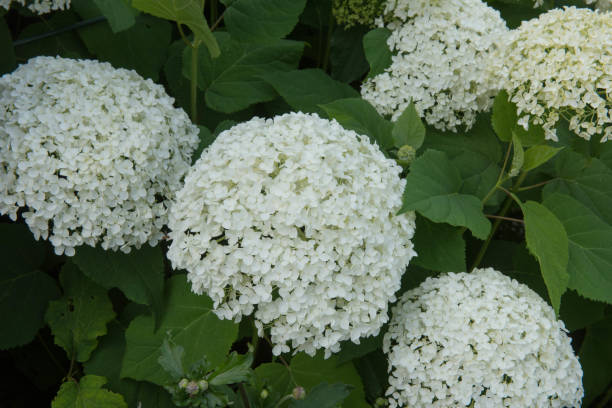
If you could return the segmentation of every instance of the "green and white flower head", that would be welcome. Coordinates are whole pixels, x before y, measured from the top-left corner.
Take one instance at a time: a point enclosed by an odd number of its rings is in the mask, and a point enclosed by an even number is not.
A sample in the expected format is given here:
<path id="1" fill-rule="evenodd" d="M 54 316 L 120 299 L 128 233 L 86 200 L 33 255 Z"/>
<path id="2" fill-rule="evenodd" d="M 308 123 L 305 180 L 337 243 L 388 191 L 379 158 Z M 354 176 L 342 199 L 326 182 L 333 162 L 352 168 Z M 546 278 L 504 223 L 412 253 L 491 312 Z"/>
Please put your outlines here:
<path id="1" fill-rule="evenodd" d="M 0 0 L 0 7 L 4 8 L 8 10 L 12 3 L 18 3 L 23 6 L 27 6 L 31 11 L 37 14 L 45 14 L 55 10 L 67 10 L 70 6 L 71 0 Z"/>
<path id="2" fill-rule="evenodd" d="M 579 407 L 583 394 L 581 366 L 573 352 L 570 339 L 562 321 L 556 319 L 553 309 L 531 289 L 491 268 L 476 269 L 471 273 L 449 273 L 436 278 L 429 278 L 418 287 L 405 293 L 392 311 L 392 319 L 383 342 L 383 350 L 389 359 L 390 385 L 387 393 L 391 407 L 538 407 Z"/>
<path id="3" fill-rule="evenodd" d="M 260 335 L 269 327 L 275 355 L 295 349 L 313 355 L 317 349 L 324 349 L 327 355 L 339 351 L 339 342 L 377 334 L 382 325 L 388 321 L 388 304 L 400 286 L 401 275 L 415 253 L 411 241 L 415 229 L 414 214 L 395 215 L 401 206 L 405 181 L 399 177 L 402 169 L 387 157 L 366 137 L 341 127 L 336 121 L 323 119 L 314 114 L 291 113 L 269 119 L 255 118 L 221 133 L 212 145 L 207 148 L 186 177 L 184 188 L 178 192 L 170 214 L 171 243 L 168 254 L 174 268 L 187 270 L 194 292 L 207 294 L 213 299 L 215 311 L 220 318 L 240 320 L 243 316 L 253 314 Z"/>
<path id="4" fill-rule="evenodd" d="M 592 5 L 594 4 L 595 9 L 602 11 L 608 11 L 612 9 L 612 0 L 584 0 L 587 5 Z M 542 7 L 544 4 L 544 0 L 535 0 L 534 3 L 534 8 Z"/>
<path id="5" fill-rule="evenodd" d="M 568 119 L 570 130 L 587 140 L 594 136 L 601 137 L 602 142 L 612 138 L 612 70 L 612 13 L 568 7 L 564 9 L 554 9 L 522 24 L 518 29 L 512 31 L 505 45 L 492 60 L 491 69 L 502 74 L 504 87 L 517 107 L 520 124 L 527 129 L 530 124 L 543 125 L 547 139 L 557 140 L 556 125 L 560 118 Z"/>
<path id="6" fill-rule="evenodd" d="M 391 66 L 382 73 L 366 81 L 362 86 L 361 95 L 382 114 L 391 116 L 392 120 L 396 120 L 412 100 L 418 113 L 428 123 L 439 129 L 455 131 L 458 126 L 472 127 L 478 113 L 491 107 L 493 98 L 500 87 L 499 78 L 486 69 L 486 62 L 497 41 L 507 33 L 507 27 L 498 12 L 479 0 L 389 0 L 386 5 L 384 21 L 380 19 L 379 24 L 393 31 L 386 43 L 393 54 Z"/>
<path id="7" fill-rule="evenodd" d="M 385 7 L 385 0 L 333 0 L 332 12 L 338 23 L 348 28 L 355 25 L 374 26 L 376 19 L 380 17 Z"/>
<path id="8" fill-rule="evenodd" d="M 134 71 L 113 68 L 110 64 L 89 60 L 78 60 L 50 57 L 35 57 L 14 72 L 0 77 L 0 202 L 0 214 L 8 214 L 14 221 L 19 210 L 36 238 L 49 238 L 58 254 L 73 255 L 75 247 L 83 244 L 126 252 L 147 242 L 154 246 L 163 235 L 161 229 L 167 222 L 168 206 L 190 165 L 190 157 L 198 143 L 198 129 L 190 121 L 184 111 L 173 107 L 174 100 L 166 94 L 163 87 L 141 77 Z"/>

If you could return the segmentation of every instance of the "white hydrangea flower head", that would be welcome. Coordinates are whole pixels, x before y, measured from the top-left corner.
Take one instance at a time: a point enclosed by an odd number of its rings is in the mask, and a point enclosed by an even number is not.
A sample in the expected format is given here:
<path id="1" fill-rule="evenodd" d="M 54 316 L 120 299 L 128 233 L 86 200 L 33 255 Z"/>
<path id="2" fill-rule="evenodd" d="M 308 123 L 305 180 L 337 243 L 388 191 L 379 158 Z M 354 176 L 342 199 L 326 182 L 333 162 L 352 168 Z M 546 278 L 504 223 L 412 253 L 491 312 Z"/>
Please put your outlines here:
<path id="1" fill-rule="evenodd" d="M 560 118 L 568 119 L 570 130 L 588 141 L 593 136 L 601 137 L 602 142 L 612 138 L 612 39 L 612 13 L 572 7 L 550 10 L 534 19 L 524 22 L 508 36 L 506 45 L 497 50 L 490 66 L 493 71 L 501 73 L 504 87 L 517 107 L 519 123 L 527 129 L 531 123 L 544 127 L 546 139 L 557 140 L 556 125 Z"/>
<path id="2" fill-rule="evenodd" d="M 388 0 L 384 19 L 379 20 L 379 26 L 385 26 L 392 32 L 386 43 L 393 54 L 391 66 L 382 73 L 366 81 L 361 88 L 362 97 L 371 103 L 380 114 L 391 116 L 395 121 L 412 101 L 418 113 L 428 123 L 439 129 L 456 131 L 458 126 L 472 127 L 478 113 L 489 109 L 495 95 L 500 88 L 500 79 L 485 68 L 487 59 L 501 37 L 507 34 L 508 30 L 499 12 L 478 0 Z"/>
<path id="3" fill-rule="evenodd" d="M 339 342 L 377 334 L 382 325 L 388 321 L 388 304 L 400 286 L 401 275 L 415 253 L 411 241 L 415 226 L 413 213 L 395 215 L 401 206 L 405 180 L 400 178 L 401 168 L 388 158 L 366 137 L 341 127 L 336 121 L 323 119 L 315 114 L 290 113 L 270 119 L 256 118 L 223 131 L 205 151 L 188 174 L 171 210 L 169 223 L 171 243 L 168 254 L 174 268 L 187 270 L 194 292 L 207 294 L 213 299 L 216 314 L 221 318 L 238 320 L 253 313 L 260 335 L 269 327 L 275 355 L 295 349 L 313 355 L 320 348 L 328 355 L 339 351 Z"/>
<path id="4" fill-rule="evenodd" d="M 390 385 L 387 393 L 391 407 L 433 408 L 460 407 L 489 408 L 508 407 L 579 407 L 583 394 L 581 366 L 573 352 L 570 339 L 562 321 L 556 319 L 553 309 L 531 289 L 491 268 L 476 269 L 471 273 L 450 273 L 434 278 L 429 278 L 418 287 L 405 293 L 393 308 L 391 322 L 383 342 L 383 350 L 389 359 Z"/>
<path id="5" fill-rule="evenodd" d="M 141 77 L 135 71 L 113 68 L 110 64 L 89 60 L 78 60 L 50 57 L 36 57 L 0 79 L 0 214 L 8 214 L 14 221 L 20 208 L 25 209 L 21 214 L 37 239 L 48 237 L 58 254 L 73 255 L 75 247 L 83 244 L 126 252 L 147 242 L 154 246 L 163 236 L 161 229 L 167 222 L 169 204 L 190 166 L 190 158 L 198 143 L 198 128 L 192 124 L 184 111 L 173 107 L 173 98 L 167 95 L 163 87 Z"/>
<path id="6" fill-rule="evenodd" d="M 12 2 L 21 4 L 22 6 L 26 6 L 33 12 L 42 15 L 50 12 L 56 10 L 65 10 L 70 8 L 71 0 L 0 0 L 0 6 L 7 10 L 10 8 Z"/>

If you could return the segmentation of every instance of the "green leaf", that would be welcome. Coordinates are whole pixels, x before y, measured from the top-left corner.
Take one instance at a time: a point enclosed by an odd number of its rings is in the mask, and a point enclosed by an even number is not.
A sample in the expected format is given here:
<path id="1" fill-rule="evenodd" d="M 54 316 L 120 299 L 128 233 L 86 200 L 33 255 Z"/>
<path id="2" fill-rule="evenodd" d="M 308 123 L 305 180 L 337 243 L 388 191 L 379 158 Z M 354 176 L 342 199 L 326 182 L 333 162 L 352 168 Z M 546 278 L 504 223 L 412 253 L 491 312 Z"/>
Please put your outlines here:
<path id="1" fill-rule="evenodd" d="M 567 290 L 563 296 L 560 311 L 560 315 L 567 329 L 571 332 L 585 328 L 605 318 L 605 312 L 606 304 L 589 300 L 579 295 L 574 290 Z"/>
<path id="2" fill-rule="evenodd" d="M 170 45 L 168 49 L 168 57 L 163 67 L 163 72 L 169 87 L 169 94 L 175 98 L 175 104 L 186 111 L 190 111 L 190 81 L 182 74 L 183 66 L 183 54 L 186 47 L 185 43 L 181 40 L 177 40 Z M 200 103 L 204 103 L 203 98 L 200 98 L 201 93 L 198 93 L 198 108 L 200 108 Z"/>
<path id="3" fill-rule="evenodd" d="M 523 171 L 529 171 L 534 169 L 547 162 L 559 153 L 563 148 L 557 148 L 545 145 L 537 145 L 531 147 L 525 151 L 524 158 Z"/>
<path id="4" fill-rule="evenodd" d="M 588 159 L 579 154 L 567 149 L 560 153 L 555 161 L 555 173 L 556 179 L 546 185 L 543 190 L 546 195 L 556 192 L 569 195 L 582 203 L 608 224 L 612 225 L 612 182 L 612 170 L 599 160 L 592 158 Z"/>
<path id="5" fill-rule="evenodd" d="M 561 297 L 567 288 L 570 277 L 567 270 L 569 257 L 568 246 L 568 237 L 563 225 L 555 215 L 543 205 L 533 201 L 520 204 L 524 217 L 526 242 L 529 250 L 538 260 L 543 278 L 553 307 L 557 313 L 559 312 Z"/>
<path id="6" fill-rule="evenodd" d="M 366 34 L 363 38 L 363 46 L 366 58 L 370 66 L 370 71 L 367 78 L 370 78 L 382 73 L 392 64 L 392 54 L 387 44 L 387 39 L 391 36 L 391 31 L 386 28 L 376 28 Z"/>
<path id="7" fill-rule="evenodd" d="M 346 84 L 337 81 L 328 76 L 322 69 L 304 69 L 294 71 L 274 73 L 264 75 L 263 77 L 283 98 L 294 110 L 305 112 L 315 112 L 322 116 L 325 112 L 318 105 L 323 104 L 346 98 L 358 98 L 359 94 L 353 88 Z"/>
<path id="8" fill-rule="evenodd" d="M 399 148 L 405 145 L 409 145 L 416 150 L 422 145 L 425 137 L 426 130 L 412 102 L 403 112 L 394 124 L 393 126 L 392 135 L 395 147 Z"/>
<path id="9" fill-rule="evenodd" d="M 312 389 L 303 400 L 292 400 L 288 406 L 292 408 L 334 408 L 344 401 L 350 393 L 352 388 L 350 385 L 339 383 L 330 385 L 326 382 L 323 382 Z"/>
<path id="10" fill-rule="evenodd" d="M 84 365 L 84 370 L 86 374 L 92 374 L 104 376 L 108 379 L 108 387 L 110 390 L 123 395 L 130 408 L 138 408 L 138 406 L 150 408 L 175 408 L 168 393 L 161 387 L 148 382 L 142 382 L 129 379 L 120 379 L 120 372 L 126 345 L 124 336 L 125 332 L 123 328 L 118 322 L 109 324 L 108 334 L 100 339 L 99 346 L 93 352 L 91 357 Z M 126 309 L 136 304 L 130 303 Z"/>
<path id="11" fill-rule="evenodd" d="M 466 246 L 463 236 L 463 232 L 461 228 L 451 226 L 447 224 L 440 224 L 432 222 L 422 216 L 417 216 L 414 241 L 415 249 L 418 255 L 412 262 L 417 265 L 433 271 L 448 272 L 460 272 L 466 270 L 466 258 L 465 254 Z"/>
<path id="12" fill-rule="evenodd" d="M 492 125 L 499 139 L 506 142 L 510 142 L 512 139 L 512 130 L 516 127 L 518 118 L 517 116 L 516 105 L 509 101 L 509 96 L 505 90 L 499 92 L 495 98 L 492 110 L 492 118 L 491 116 Z"/>
<path id="13" fill-rule="evenodd" d="M 113 32 L 116 33 L 127 29 L 131 27 L 135 24 L 138 12 L 129 5 L 129 0 L 93 0 L 96 5 L 107 19 Z"/>
<path id="14" fill-rule="evenodd" d="M 158 17 L 176 22 L 181 25 L 185 25 L 191 29 L 197 40 L 205 44 L 213 58 L 219 57 L 220 50 L 216 40 L 212 33 L 204 16 L 202 8 L 203 2 L 198 0 L 133 0 L 132 5 L 135 8 Z"/>
<path id="15" fill-rule="evenodd" d="M 168 339 L 164 339 L 158 360 L 159 365 L 177 381 L 185 375 L 182 363 L 184 352 L 184 348 L 179 345 L 170 345 Z"/>
<path id="16" fill-rule="evenodd" d="M 234 39 L 244 43 L 270 43 L 284 37 L 291 32 L 294 27 L 298 22 L 298 18 L 305 6 L 307 0 L 236 0 L 225 10 L 224 19 L 225 24 L 228 31 Z"/>
<path id="17" fill-rule="evenodd" d="M 108 381 L 103 377 L 92 375 L 85 375 L 78 383 L 74 380 L 70 380 L 62 384 L 58 393 L 52 402 L 51 407 L 54 408 L 127 408 L 127 405 L 121 395 L 112 392 L 101 388 Z"/>
<path id="18" fill-rule="evenodd" d="M 176 275 L 167 281 L 164 308 L 164 312 L 159 329 L 155 332 L 153 318 L 149 316 L 138 316 L 130 324 L 126 332 L 126 339 L 127 345 L 121 373 L 122 378 L 128 377 L 138 380 L 145 380 L 160 385 L 164 385 L 173 379 L 158 365 L 158 360 L 164 340 L 169 333 L 172 337 L 175 343 L 185 348 L 184 365 L 189 366 L 199 360 L 204 355 L 213 367 L 221 364 L 235 339 L 238 331 L 238 325 L 226 320 L 219 320 L 212 311 L 212 301 L 206 295 L 197 295 L 191 292 L 191 288 L 184 275 Z"/>
<path id="19" fill-rule="evenodd" d="M 114 35 L 108 24 L 101 23 L 78 29 L 78 33 L 89 51 L 101 60 L 110 62 L 113 66 L 136 70 L 143 77 L 157 80 L 161 69 L 166 59 L 166 52 L 171 40 L 171 25 L 167 22 L 146 15 L 142 15 L 136 18 L 136 23 L 130 28 Z M 95 11 L 89 8 L 76 10 L 85 18 L 95 17 Z"/>
<path id="20" fill-rule="evenodd" d="M 308 394 L 314 387 L 322 382 L 340 382 L 354 387 L 342 406 L 346 408 L 370 408 L 370 405 L 366 402 L 361 379 L 352 363 L 338 364 L 335 355 L 325 360 L 321 352 L 314 357 L 310 357 L 302 352 L 292 358 L 289 368 L 291 372 L 283 365 L 275 363 L 268 363 L 258 366 L 255 371 L 258 381 L 269 387 L 271 396 L 279 398 L 290 393 L 293 388 L 297 385 L 304 387 Z"/>
<path id="21" fill-rule="evenodd" d="M 381 349 L 383 337 L 380 333 L 379 335 L 359 339 L 360 343 L 356 344 L 349 340 L 342 342 L 340 351 L 336 355 L 337 362 L 339 365 L 354 360 L 367 354 L 377 349 Z M 384 327 L 381 332 L 385 331 Z"/>
<path id="22" fill-rule="evenodd" d="M 85 246 L 77 248 L 73 261 L 83 273 L 95 282 L 107 289 L 117 287 L 125 294 L 127 298 L 137 303 L 151 305 L 155 317 L 159 319 L 162 310 L 164 273 L 164 256 L 159 247 L 151 247 L 146 245 L 139 249 L 134 249 L 128 254 Z"/>
<path id="23" fill-rule="evenodd" d="M 388 388 L 388 369 L 387 358 L 380 348 L 354 361 L 354 364 L 363 382 L 365 394 L 369 401 L 376 401 L 377 398 L 384 397 L 385 392 Z"/>
<path id="24" fill-rule="evenodd" d="M 345 29 L 342 27 L 337 27 L 332 34 L 330 55 L 331 77 L 342 82 L 349 83 L 361 79 L 368 70 L 369 66 L 365 56 L 362 43 L 362 39 L 366 31 L 365 27 L 353 27 L 349 29 Z"/>
<path id="25" fill-rule="evenodd" d="M 499 166 L 488 158 L 479 153 L 475 152 L 465 151 L 465 152 L 451 159 L 452 164 L 459 170 L 463 183 L 461 187 L 460 192 L 464 194 L 470 194 L 475 196 L 482 200 L 495 185 L 501 170 Z M 500 202 L 505 197 L 502 192 L 498 191 L 493 196 L 487 203 L 487 205 L 494 205 Z"/>
<path id="26" fill-rule="evenodd" d="M 610 340 L 612 337 L 612 317 L 607 318 L 587 328 L 586 334 L 580 350 L 579 358 L 584 374 L 582 379 L 585 391 L 585 396 L 582 402 L 585 407 L 589 406 L 599 395 L 607 389 L 612 379 L 612 351 L 612 343 Z"/>
<path id="27" fill-rule="evenodd" d="M 199 60 L 198 85 L 205 93 L 206 102 L 209 107 L 220 112 L 231 113 L 238 111 L 256 103 L 268 101 L 275 99 L 277 95 L 273 88 L 261 77 L 265 74 L 278 73 L 296 69 L 304 47 L 304 43 L 287 40 L 279 40 L 274 43 L 266 45 L 257 45 L 241 43 L 231 39 L 227 33 L 220 32 L 215 34 L 220 46 L 222 53 L 220 57 L 213 60 L 205 49 L 200 48 L 198 54 Z M 189 69 L 192 56 L 191 50 L 186 48 L 183 55 L 183 75 L 191 79 L 191 74 Z"/>
<path id="28" fill-rule="evenodd" d="M 63 348 L 67 353 L 69 358 L 75 357 L 76 361 L 83 362 L 87 361 L 98 343 L 98 337 L 107 333 L 106 325 L 115 317 L 112 306 L 105 289 L 97 285 L 82 274 L 74 264 L 69 262 L 62 269 L 59 277 L 64 293 L 63 297 L 57 300 L 51 301 L 45 315 L 45 319 L 51 329 L 55 343 Z"/>
<path id="29" fill-rule="evenodd" d="M 520 138 L 513 131 L 512 137 L 513 153 L 513 157 L 509 174 L 510 177 L 514 177 L 518 175 L 524 163 L 524 152 Z"/>
<path id="30" fill-rule="evenodd" d="M 0 275 L 0 325 L 4 334 L 0 337 L 0 350 L 23 345 L 29 343 L 44 324 L 44 314 L 49 301 L 59 297 L 60 293 L 55 280 L 45 273 L 37 270 L 42 264 L 45 258 L 45 245 L 41 242 L 35 241 L 29 229 L 23 224 L 9 224 L 1 223 L 0 228 L 0 257 L 3 263 Z"/>
<path id="31" fill-rule="evenodd" d="M 406 178 L 406 185 L 404 193 L 403 204 L 400 213 L 415 209 L 422 215 L 434 222 L 466 227 L 471 230 L 474 236 L 481 239 L 485 239 L 489 233 L 491 225 L 482 212 L 482 203 L 476 196 L 459 193 L 462 183 L 459 171 L 451 162 L 445 153 L 429 149 L 412 163 L 410 172 Z"/>
<path id="32" fill-rule="evenodd" d="M 0 61 L 0 75 L 6 73 L 11 72 L 17 67 L 16 58 L 11 36 L 9 29 L 4 18 L 0 18 L 0 53 L 3 57 Z"/>
<path id="33" fill-rule="evenodd" d="M 594 300 L 612 303 L 612 227 L 603 221 L 593 212 L 576 200 L 569 196 L 556 193 L 545 195 L 544 205 L 557 216 L 563 225 L 569 241 L 569 260 L 567 268 L 569 275 L 568 287 L 575 290 L 584 297 Z"/>
<path id="34" fill-rule="evenodd" d="M 200 157 L 204 149 L 214 142 L 216 136 L 207 128 L 203 126 L 198 125 L 199 131 L 200 131 L 199 135 L 200 141 L 198 147 L 192 156 L 192 164 L 194 164 Z"/>
<path id="35" fill-rule="evenodd" d="M 251 366 L 253 362 L 253 354 L 249 352 L 249 353 L 242 355 L 235 352 L 232 352 L 226 361 L 223 365 L 215 369 L 215 374 L 210 377 L 209 382 L 212 385 L 226 385 L 249 381 L 252 375 Z"/>
<path id="36" fill-rule="evenodd" d="M 344 127 L 355 131 L 360 134 L 369 136 L 372 142 L 376 142 L 383 151 L 385 151 L 393 146 L 392 133 L 393 125 L 381 117 L 371 104 L 360 98 L 349 98 L 347 99 L 342 99 L 326 104 L 320 106 L 327 114 L 329 118 L 335 119 Z"/>

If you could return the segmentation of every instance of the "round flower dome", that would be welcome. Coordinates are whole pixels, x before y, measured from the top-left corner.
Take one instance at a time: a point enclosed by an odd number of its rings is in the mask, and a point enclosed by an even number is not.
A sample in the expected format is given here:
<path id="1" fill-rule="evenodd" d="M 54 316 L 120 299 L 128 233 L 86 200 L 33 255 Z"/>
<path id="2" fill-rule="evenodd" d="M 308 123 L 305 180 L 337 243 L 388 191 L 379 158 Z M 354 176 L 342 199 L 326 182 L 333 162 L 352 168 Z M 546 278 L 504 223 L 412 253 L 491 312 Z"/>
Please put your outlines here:
<path id="1" fill-rule="evenodd" d="M 73 255 L 75 246 L 88 245 L 127 252 L 148 242 L 153 245 L 163 237 L 161 229 L 167 222 L 168 206 L 191 164 L 191 155 L 198 143 L 198 128 L 192 124 L 184 111 L 173 107 L 174 100 L 166 94 L 163 87 L 141 77 L 134 71 L 113 68 L 110 64 L 89 60 L 78 60 L 49 57 L 35 57 L 13 72 L 0 77 L 0 209 L 0 214 L 8 215 L 15 220 L 19 211 L 36 238 L 49 238 L 58 254 Z"/>
<path id="2" fill-rule="evenodd" d="M 291 113 L 269 119 L 255 118 L 225 131 L 207 148 L 186 177 L 185 185 L 178 193 L 170 214 L 171 244 L 167 255 L 175 268 L 187 270 L 194 292 L 208 294 L 214 301 L 215 311 L 220 318 L 240 320 L 243 315 L 253 315 L 260 334 L 269 327 L 274 354 L 296 350 L 313 355 L 317 349 L 324 349 L 327 355 L 338 350 L 342 340 L 358 342 L 360 337 L 375 335 L 387 320 L 388 303 L 393 300 L 408 262 L 415 254 L 411 241 L 415 225 L 413 213 L 395 215 L 401 206 L 405 181 L 399 178 L 402 169 L 387 157 L 366 137 L 341 127 L 336 121 L 323 119 L 315 114 Z"/>
<path id="3" fill-rule="evenodd" d="M 405 293 L 392 311 L 392 319 L 382 345 L 389 361 L 390 385 L 387 393 L 391 407 L 472 407 L 476 408 L 487 407 L 579 407 L 583 394 L 581 367 L 572 349 L 570 339 L 562 321 L 556 319 L 553 309 L 531 289 L 491 268 L 475 270 L 471 273 L 449 273 L 436 278 L 429 278 L 418 287 Z"/>
<path id="4" fill-rule="evenodd" d="M 1 7 L 7 10 L 9 9 L 12 3 L 17 3 L 23 6 L 27 6 L 31 11 L 37 14 L 45 14 L 52 11 L 57 10 L 64 10 L 70 7 L 71 0 L 0 0 L 0 7 Z"/>

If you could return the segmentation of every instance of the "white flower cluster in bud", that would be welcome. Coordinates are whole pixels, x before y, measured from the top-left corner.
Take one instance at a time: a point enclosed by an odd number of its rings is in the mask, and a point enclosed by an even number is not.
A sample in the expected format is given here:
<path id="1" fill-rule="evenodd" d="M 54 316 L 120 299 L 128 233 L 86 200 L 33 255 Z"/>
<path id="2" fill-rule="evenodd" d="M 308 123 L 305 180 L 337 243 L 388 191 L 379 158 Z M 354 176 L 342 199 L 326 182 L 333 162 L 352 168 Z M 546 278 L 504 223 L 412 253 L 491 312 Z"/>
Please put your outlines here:
<path id="1" fill-rule="evenodd" d="M 595 4 L 594 8 L 603 11 L 607 11 L 612 9 L 612 0 L 584 0 L 587 5 L 590 5 Z M 534 8 L 536 8 L 540 7 L 544 5 L 544 0 L 535 0 L 534 3 Z"/>
<path id="2" fill-rule="evenodd" d="M 568 7 L 564 9 L 555 9 L 541 15 L 537 18 L 525 22 L 508 36 L 505 46 L 498 50 L 490 66 L 492 71 L 501 73 L 504 80 L 503 86 L 517 106 L 520 124 L 527 130 L 531 123 L 544 127 L 546 139 L 557 140 L 556 125 L 560 118 L 568 119 L 570 130 L 588 141 L 593 136 L 601 137 L 602 142 L 612 138 L 612 70 L 612 13 Z"/>
<path id="3" fill-rule="evenodd" d="M 390 115 L 395 121 L 412 101 L 418 113 L 428 123 L 442 130 L 457 130 L 458 126 L 465 125 L 468 129 L 475 122 L 478 112 L 488 110 L 492 104 L 492 99 L 500 88 L 498 78 L 486 69 L 486 61 L 499 38 L 507 34 L 507 27 L 498 12 L 479 0 L 388 0 L 384 20 L 379 19 L 379 26 L 385 26 L 393 32 L 386 42 L 393 54 L 391 66 L 382 73 L 366 81 L 361 88 L 362 97 L 368 101 L 383 115 Z"/>
<path id="4" fill-rule="evenodd" d="M 12 2 L 18 3 L 23 6 L 27 6 L 31 11 L 37 14 L 45 14 L 55 10 L 64 10 L 69 8 L 71 0 L 0 0 L 0 7 L 4 8 L 8 10 L 10 7 Z"/>
<path id="5" fill-rule="evenodd" d="M 161 229 L 167 222 L 168 206 L 190 165 L 190 158 L 198 143 L 198 128 L 192 124 L 184 111 L 173 107 L 173 99 L 165 93 L 163 87 L 143 78 L 133 71 L 113 68 L 110 64 L 89 60 L 78 60 L 50 57 L 35 57 L 15 71 L 0 78 L 0 205 L 0 214 L 8 214 L 15 221 L 19 209 L 36 238 L 49 238 L 58 254 L 73 255 L 75 246 L 100 244 L 105 249 L 120 249 L 126 252 L 147 242 L 153 245 L 163 236 Z"/>
<path id="6" fill-rule="evenodd" d="M 174 268 L 187 270 L 194 292 L 207 294 L 213 299 L 216 314 L 221 318 L 238 320 L 253 313 L 260 336 L 269 327 L 275 355 L 295 349 L 313 355 L 317 349 L 325 349 L 326 355 L 339 351 L 339 342 L 377 334 L 382 325 L 388 321 L 388 304 L 400 286 L 401 275 L 415 253 L 411 241 L 415 226 L 413 213 L 395 215 L 401 206 L 405 181 L 399 177 L 402 169 L 389 159 L 366 137 L 341 127 L 336 121 L 323 119 L 314 114 L 291 113 L 269 119 L 255 118 L 221 133 L 212 145 L 207 148 L 186 177 L 184 188 L 177 192 L 176 202 L 171 209 L 169 222 L 171 243 L 168 254 Z"/>
<path id="7" fill-rule="evenodd" d="M 405 293 L 393 310 L 388 333 L 384 336 L 383 349 L 389 358 L 390 386 L 387 393 L 391 407 L 476 407 L 579 407 L 583 394 L 581 367 L 573 351 L 562 321 L 557 320 L 553 309 L 531 289 L 491 268 L 475 270 L 471 273 L 449 273 L 436 278 L 429 278 L 418 287 Z"/>

